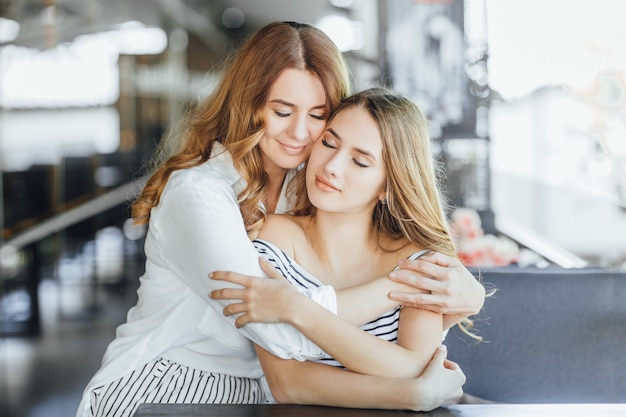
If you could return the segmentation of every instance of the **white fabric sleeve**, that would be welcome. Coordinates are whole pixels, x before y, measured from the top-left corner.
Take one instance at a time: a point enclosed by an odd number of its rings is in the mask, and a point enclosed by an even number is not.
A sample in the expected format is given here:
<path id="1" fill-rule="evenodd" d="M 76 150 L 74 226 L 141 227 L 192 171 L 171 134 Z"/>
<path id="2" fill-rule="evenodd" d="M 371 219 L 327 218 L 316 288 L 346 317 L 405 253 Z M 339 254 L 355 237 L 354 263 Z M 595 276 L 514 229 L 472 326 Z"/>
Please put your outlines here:
<path id="1" fill-rule="evenodd" d="M 327 285 L 322 286 L 308 289 L 304 292 L 310 299 L 334 314 L 337 315 L 337 300 L 336 293 L 334 287 Z"/>
<path id="2" fill-rule="evenodd" d="M 235 271 L 246 275 L 266 277 L 259 265 L 259 256 L 252 243 L 247 236 L 234 191 L 227 182 L 205 175 L 201 171 L 178 178 L 171 178 L 154 213 L 159 219 L 150 224 L 162 244 L 163 252 L 160 256 L 166 260 L 167 266 L 199 296 L 204 299 L 212 311 L 210 320 L 203 320 L 203 325 L 216 326 L 209 333 L 218 333 L 225 323 L 215 323 L 215 317 L 220 317 L 234 330 L 235 316 L 226 317 L 222 314 L 223 308 L 229 304 L 229 300 L 212 300 L 208 294 L 215 289 L 237 286 L 228 282 L 213 280 L 207 276 L 211 271 Z M 249 339 L 275 355 L 284 359 L 313 360 L 325 355 L 320 348 L 290 325 L 282 323 L 276 324 L 254 323 L 240 328 L 239 332 Z M 336 294 L 332 287 L 326 286 L 308 294 L 312 299 L 335 314 L 337 310 Z"/>

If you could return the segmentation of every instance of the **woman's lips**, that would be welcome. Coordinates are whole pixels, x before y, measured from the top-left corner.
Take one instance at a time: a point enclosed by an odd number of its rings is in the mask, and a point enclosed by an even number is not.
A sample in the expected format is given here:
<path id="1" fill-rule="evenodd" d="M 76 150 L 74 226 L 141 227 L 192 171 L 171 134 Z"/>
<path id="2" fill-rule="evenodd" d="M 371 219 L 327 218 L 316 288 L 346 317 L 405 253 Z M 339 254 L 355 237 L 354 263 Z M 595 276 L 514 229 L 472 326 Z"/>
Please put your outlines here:
<path id="1" fill-rule="evenodd" d="M 318 176 L 317 177 L 316 175 L 315 180 L 316 187 L 323 191 L 329 192 L 333 192 L 333 191 L 337 192 L 341 190 L 340 189 L 334 186 L 334 185 Z"/>
<path id="2" fill-rule="evenodd" d="M 308 145 L 290 145 L 279 142 L 284 151 L 288 154 L 293 155 L 299 155 L 306 151 L 308 147 Z"/>

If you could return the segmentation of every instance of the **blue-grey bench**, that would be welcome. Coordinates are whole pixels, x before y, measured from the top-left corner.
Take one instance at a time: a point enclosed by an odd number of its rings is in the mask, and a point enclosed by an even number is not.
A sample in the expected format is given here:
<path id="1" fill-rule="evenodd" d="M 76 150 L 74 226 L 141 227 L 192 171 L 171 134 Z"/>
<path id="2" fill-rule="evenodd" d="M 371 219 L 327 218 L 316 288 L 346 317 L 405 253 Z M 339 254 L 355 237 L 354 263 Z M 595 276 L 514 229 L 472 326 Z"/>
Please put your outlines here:
<path id="1" fill-rule="evenodd" d="M 486 300 L 483 310 L 475 318 L 475 328 L 485 341 L 477 343 L 454 327 L 445 339 L 449 351 L 448 357 L 459 364 L 467 376 L 464 392 L 490 401 L 510 403 L 560 403 L 565 402 L 626 403 L 626 273 L 611 272 L 600 268 L 570 269 L 553 268 L 545 269 L 508 267 L 488 269 L 479 272 L 487 288 L 495 287 L 497 291 L 494 296 Z"/>

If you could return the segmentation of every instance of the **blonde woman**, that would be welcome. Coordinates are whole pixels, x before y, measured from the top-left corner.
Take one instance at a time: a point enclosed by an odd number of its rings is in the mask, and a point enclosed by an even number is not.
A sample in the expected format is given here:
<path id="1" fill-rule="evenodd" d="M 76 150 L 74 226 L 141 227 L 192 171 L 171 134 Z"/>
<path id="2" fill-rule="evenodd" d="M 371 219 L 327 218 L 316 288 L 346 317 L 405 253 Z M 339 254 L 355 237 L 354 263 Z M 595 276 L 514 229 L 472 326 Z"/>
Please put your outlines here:
<path id="1" fill-rule="evenodd" d="M 378 313 L 360 328 L 344 318 L 358 313 L 343 311 L 340 318 L 303 296 L 304 292 L 327 285 L 342 289 L 368 284 L 387 285 L 390 291 L 396 284 L 378 279 L 394 269 L 399 258 L 418 259 L 426 253 L 435 252 L 455 257 L 455 248 L 448 229 L 437 182 L 426 119 L 412 102 L 382 89 L 370 89 L 346 99 L 332 117 L 324 133 L 314 146 L 306 168 L 297 174 L 298 199 L 293 215 L 274 215 L 267 219 L 254 245 L 281 273 L 272 280 L 260 280 L 239 274 L 218 272 L 211 274 L 213 278 L 243 285 L 245 289 L 224 289 L 211 293 L 214 299 L 238 299 L 224 309 L 224 314 L 236 316 L 236 325 L 242 327 L 253 322 L 282 322 L 291 324 L 321 347 L 325 353 L 315 360 L 322 363 L 343 367 L 358 373 L 393 378 L 415 378 L 423 373 L 442 340 L 442 333 L 445 329 L 442 314 L 412 307 L 389 306 L 388 311 Z M 258 346 L 259 356 L 273 396 L 280 402 L 300 402 L 318 404 L 321 391 L 333 399 L 343 383 L 342 377 L 299 383 L 298 362 L 281 360 Z M 374 302 L 365 294 L 353 308 L 357 310 Z M 433 408 L 442 404 L 429 404 L 422 408 L 406 407 L 417 411 Z M 391 403 L 383 408 L 396 408 Z"/>

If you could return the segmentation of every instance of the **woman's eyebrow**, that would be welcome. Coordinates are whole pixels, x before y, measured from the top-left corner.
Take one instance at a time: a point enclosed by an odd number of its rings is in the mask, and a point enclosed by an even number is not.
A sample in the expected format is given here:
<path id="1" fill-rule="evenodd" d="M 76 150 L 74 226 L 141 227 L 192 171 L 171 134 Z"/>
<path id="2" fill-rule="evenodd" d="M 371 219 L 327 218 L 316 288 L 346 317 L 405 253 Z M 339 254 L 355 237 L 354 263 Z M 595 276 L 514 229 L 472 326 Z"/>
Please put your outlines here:
<path id="1" fill-rule="evenodd" d="M 376 160 L 375 156 L 370 152 L 364 149 L 356 147 L 352 148 L 357 152 L 373 159 Z M 333 129 L 329 127 L 328 129 L 327 127 L 327 131 L 337 139 L 341 141 L 342 139 L 340 135 Z"/>
<path id="2" fill-rule="evenodd" d="M 361 154 L 370 158 L 374 160 L 376 160 L 376 159 L 372 153 L 364 149 L 355 147 L 354 150 Z"/>
<path id="3" fill-rule="evenodd" d="M 286 106 L 295 107 L 295 104 L 292 103 L 282 99 L 274 99 L 269 101 L 272 103 L 275 103 L 284 105 Z"/>
<path id="4" fill-rule="evenodd" d="M 340 140 L 341 140 L 341 138 L 337 132 L 333 129 L 329 127 L 328 129 L 327 127 L 327 131 L 336 138 Z"/>
<path id="5" fill-rule="evenodd" d="M 276 98 L 278 99 L 273 99 L 268 101 L 271 103 L 281 104 L 290 107 L 297 107 L 296 104 L 290 102 L 283 99 Z M 326 108 L 326 104 L 319 104 L 321 105 L 314 106 L 310 109 L 321 109 L 325 110 Z"/>

